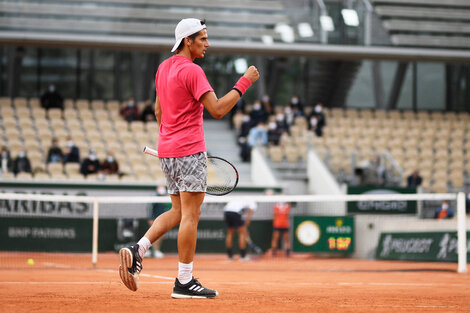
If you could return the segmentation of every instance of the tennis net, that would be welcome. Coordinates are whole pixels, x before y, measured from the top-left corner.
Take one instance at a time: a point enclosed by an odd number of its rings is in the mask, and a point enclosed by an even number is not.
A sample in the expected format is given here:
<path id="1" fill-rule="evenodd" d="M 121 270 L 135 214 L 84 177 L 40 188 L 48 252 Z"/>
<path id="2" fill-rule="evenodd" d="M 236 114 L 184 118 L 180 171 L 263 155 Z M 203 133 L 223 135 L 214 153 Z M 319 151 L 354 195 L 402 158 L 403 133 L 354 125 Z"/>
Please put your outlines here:
<path id="1" fill-rule="evenodd" d="M 253 201 L 258 203 L 248 231 L 253 243 L 268 255 L 271 248 L 273 208 L 278 202 L 290 205 L 290 248 L 295 254 L 308 253 L 365 259 L 455 262 L 457 272 L 466 272 L 469 242 L 467 238 L 468 230 L 464 194 L 379 194 L 357 195 L 265 195 L 261 193 L 246 195 L 230 195 L 222 197 L 205 196 L 198 233 L 198 253 L 225 253 L 225 225 L 223 219 L 223 209 L 228 201 Z M 57 268 L 68 267 L 91 268 L 100 266 L 100 261 L 108 255 L 114 255 L 122 247 L 139 240 L 149 226 L 151 203 L 169 203 L 170 197 L 101 197 L 3 193 L 0 197 L 0 235 L 2 244 L 0 248 L 0 268 L 33 268 L 48 267 Z M 445 200 L 450 202 L 456 213 L 454 218 L 443 220 L 428 218 L 422 213 L 433 209 Z M 176 252 L 177 229 L 172 229 L 164 236 L 163 251 L 169 253 Z"/>

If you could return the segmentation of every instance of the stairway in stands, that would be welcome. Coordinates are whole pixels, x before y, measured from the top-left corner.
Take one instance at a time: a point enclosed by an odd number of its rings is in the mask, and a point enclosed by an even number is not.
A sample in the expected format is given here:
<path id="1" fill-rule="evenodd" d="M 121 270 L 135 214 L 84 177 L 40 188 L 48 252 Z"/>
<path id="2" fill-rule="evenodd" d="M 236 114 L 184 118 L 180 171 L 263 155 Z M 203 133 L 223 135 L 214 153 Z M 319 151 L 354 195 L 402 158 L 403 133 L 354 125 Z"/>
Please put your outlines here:
<path id="1" fill-rule="evenodd" d="M 240 179 L 239 183 L 251 183 L 251 164 L 249 163 L 242 162 L 239 154 L 240 150 L 238 144 L 237 146 L 236 137 L 234 131 L 230 128 L 227 120 L 222 120 L 204 119 L 204 128 L 207 150 L 210 155 L 218 156 L 226 159 L 235 165 L 239 173 Z"/>
<path id="2" fill-rule="evenodd" d="M 313 67 L 314 77 L 310 85 L 308 98 L 312 99 L 312 103 L 321 103 L 327 107 L 343 107 L 345 103 L 348 93 L 361 66 L 362 62 L 344 61 L 321 60 Z"/>

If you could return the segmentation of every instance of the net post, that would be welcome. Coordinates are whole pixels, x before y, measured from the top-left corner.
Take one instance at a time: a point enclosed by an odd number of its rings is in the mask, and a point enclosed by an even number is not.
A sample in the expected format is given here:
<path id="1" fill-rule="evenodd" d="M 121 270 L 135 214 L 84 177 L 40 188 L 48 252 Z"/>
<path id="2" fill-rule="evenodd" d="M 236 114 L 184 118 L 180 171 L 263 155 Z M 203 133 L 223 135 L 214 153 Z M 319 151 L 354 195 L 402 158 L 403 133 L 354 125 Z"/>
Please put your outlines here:
<path id="1" fill-rule="evenodd" d="M 99 202 L 98 198 L 95 198 L 93 202 L 93 220 L 92 241 L 92 261 L 93 267 L 96 267 L 98 256 L 98 229 L 99 209 Z"/>
<path id="2" fill-rule="evenodd" d="M 459 192 L 457 196 L 457 211 L 458 245 L 458 273 L 467 273 L 467 249 L 466 222 L 465 201 L 466 201 L 465 197 L 465 193 Z"/>

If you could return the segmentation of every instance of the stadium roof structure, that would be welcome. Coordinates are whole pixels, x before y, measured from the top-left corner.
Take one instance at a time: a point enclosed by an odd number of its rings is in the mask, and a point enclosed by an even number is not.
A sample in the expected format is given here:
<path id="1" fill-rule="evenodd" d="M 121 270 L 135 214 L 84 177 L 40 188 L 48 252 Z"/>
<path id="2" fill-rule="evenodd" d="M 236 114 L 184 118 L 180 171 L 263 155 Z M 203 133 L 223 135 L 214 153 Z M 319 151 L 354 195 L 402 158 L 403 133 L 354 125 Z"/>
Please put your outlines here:
<path id="1" fill-rule="evenodd" d="M 160 51 L 169 52 L 174 43 L 174 27 L 181 18 L 194 17 L 207 20 L 212 53 L 282 56 L 302 56 L 335 59 L 382 59 L 406 61 L 470 62 L 470 54 L 468 50 L 462 50 L 441 48 L 433 49 L 410 47 L 327 45 L 303 38 L 295 33 L 295 42 L 283 43 L 281 34 L 276 31 L 276 26 L 293 24 L 287 14 L 282 0 L 241 0 L 237 1 L 219 0 L 194 1 L 188 0 L 43 0 L 26 0 L 22 1 L 0 0 L 0 44 L 66 47 L 81 47 Z"/>

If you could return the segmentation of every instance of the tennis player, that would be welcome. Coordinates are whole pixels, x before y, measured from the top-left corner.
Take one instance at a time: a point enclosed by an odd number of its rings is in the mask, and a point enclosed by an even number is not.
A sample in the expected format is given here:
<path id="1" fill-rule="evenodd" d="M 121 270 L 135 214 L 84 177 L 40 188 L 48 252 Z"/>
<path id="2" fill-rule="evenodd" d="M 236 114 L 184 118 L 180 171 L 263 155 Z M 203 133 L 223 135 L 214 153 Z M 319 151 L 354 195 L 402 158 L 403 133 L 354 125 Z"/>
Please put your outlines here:
<path id="1" fill-rule="evenodd" d="M 152 244 L 172 228 L 179 224 L 177 245 L 179 257 L 178 273 L 171 296 L 175 298 L 212 298 L 218 295 L 217 291 L 204 287 L 193 276 L 193 265 L 197 236 L 197 228 L 201 211 L 200 207 L 204 199 L 207 182 L 207 160 L 203 126 L 203 111 L 204 107 L 214 117 L 219 119 L 229 112 L 245 92 L 259 77 L 258 69 L 251 65 L 244 74 L 227 94 L 218 100 L 201 67 L 192 62 L 197 58 L 203 58 L 207 50 L 210 46 L 205 22 L 194 18 L 180 20 L 175 30 L 176 41 L 171 51 L 177 53 L 161 63 L 156 74 L 156 92 L 155 115 L 160 126 L 159 130 L 158 151 L 162 169 L 166 176 L 168 189 L 172 202 L 172 208 L 159 216 L 138 243 L 120 250 L 120 275 L 123 282 L 130 290 L 137 291 L 139 274 L 142 269 L 142 257 Z"/>

